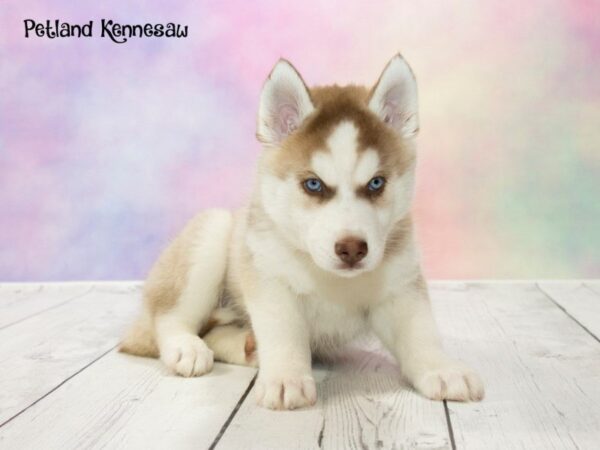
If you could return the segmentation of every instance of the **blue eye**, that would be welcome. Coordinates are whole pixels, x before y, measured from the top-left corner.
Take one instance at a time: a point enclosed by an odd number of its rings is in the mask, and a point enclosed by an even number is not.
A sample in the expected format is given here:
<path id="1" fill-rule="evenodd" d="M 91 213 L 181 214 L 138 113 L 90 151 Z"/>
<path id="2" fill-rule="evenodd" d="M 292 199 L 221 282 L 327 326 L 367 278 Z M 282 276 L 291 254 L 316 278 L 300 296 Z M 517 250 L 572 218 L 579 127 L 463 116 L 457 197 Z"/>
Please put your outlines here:
<path id="1" fill-rule="evenodd" d="M 372 178 L 367 185 L 369 190 L 374 191 L 378 191 L 383 187 L 385 183 L 385 179 L 381 176 L 377 176 L 377 177 Z"/>
<path id="2" fill-rule="evenodd" d="M 310 178 L 304 181 L 304 186 L 307 191 L 312 193 L 321 192 L 323 188 L 322 182 L 319 179 L 315 178 Z"/>

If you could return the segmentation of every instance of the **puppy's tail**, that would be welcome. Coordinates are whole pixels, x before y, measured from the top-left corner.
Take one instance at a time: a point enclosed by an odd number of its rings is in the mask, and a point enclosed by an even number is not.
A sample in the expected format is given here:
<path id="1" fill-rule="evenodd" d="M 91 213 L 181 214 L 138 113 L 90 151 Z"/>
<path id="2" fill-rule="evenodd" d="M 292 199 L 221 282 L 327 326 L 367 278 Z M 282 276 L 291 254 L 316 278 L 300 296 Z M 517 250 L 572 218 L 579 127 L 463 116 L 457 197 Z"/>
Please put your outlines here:
<path id="1" fill-rule="evenodd" d="M 137 319 L 128 331 L 119 346 L 119 351 L 125 353 L 139 356 L 159 358 L 159 351 L 155 336 L 153 322 L 148 312 L 144 311 L 141 316 Z"/>

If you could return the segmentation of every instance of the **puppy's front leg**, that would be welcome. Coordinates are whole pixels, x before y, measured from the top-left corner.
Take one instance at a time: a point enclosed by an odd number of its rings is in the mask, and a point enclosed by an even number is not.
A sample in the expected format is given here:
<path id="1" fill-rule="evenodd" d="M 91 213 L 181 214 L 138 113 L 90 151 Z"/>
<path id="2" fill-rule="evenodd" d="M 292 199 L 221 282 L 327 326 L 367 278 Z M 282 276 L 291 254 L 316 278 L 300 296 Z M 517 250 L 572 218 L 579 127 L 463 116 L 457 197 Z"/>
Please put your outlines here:
<path id="1" fill-rule="evenodd" d="M 478 375 L 464 364 L 449 357 L 444 353 L 433 317 L 426 286 L 421 277 L 407 285 L 402 294 L 378 305 L 371 311 L 370 318 L 373 329 L 398 360 L 404 375 L 415 388 L 426 397 L 436 400 L 479 401 L 484 397 L 483 384 Z"/>
<path id="2" fill-rule="evenodd" d="M 274 280 L 260 282 L 260 286 L 247 301 L 247 305 L 256 339 L 259 362 L 259 373 L 256 385 L 257 400 L 260 405 L 272 409 L 294 409 L 314 404 L 316 400 L 316 388 L 311 369 L 311 355 L 308 328 L 302 310 L 301 300 L 292 294 L 284 285 Z"/>

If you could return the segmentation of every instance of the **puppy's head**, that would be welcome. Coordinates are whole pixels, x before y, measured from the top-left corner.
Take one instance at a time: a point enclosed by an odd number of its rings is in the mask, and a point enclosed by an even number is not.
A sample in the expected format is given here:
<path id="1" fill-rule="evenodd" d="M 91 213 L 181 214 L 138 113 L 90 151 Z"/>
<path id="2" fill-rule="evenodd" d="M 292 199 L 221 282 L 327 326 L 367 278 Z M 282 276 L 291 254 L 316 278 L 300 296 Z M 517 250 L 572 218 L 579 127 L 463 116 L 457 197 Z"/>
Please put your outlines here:
<path id="1" fill-rule="evenodd" d="M 262 90 L 259 111 L 257 136 L 265 147 L 260 165 L 259 184 L 259 200 L 267 214 L 277 227 L 297 249 L 309 253 L 317 267 L 341 276 L 351 277 L 376 268 L 397 240 L 400 225 L 407 214 L 412 197 L 415 161 L 414 139 L 418 130 L 417 88 L 413 73 L 404 59 L 399 55 L 391 60 L 372 89 L 356 86 L 336 86 L 308 88 L 295 68 L 288 61 L 280 60 L 273 69 Z"/>

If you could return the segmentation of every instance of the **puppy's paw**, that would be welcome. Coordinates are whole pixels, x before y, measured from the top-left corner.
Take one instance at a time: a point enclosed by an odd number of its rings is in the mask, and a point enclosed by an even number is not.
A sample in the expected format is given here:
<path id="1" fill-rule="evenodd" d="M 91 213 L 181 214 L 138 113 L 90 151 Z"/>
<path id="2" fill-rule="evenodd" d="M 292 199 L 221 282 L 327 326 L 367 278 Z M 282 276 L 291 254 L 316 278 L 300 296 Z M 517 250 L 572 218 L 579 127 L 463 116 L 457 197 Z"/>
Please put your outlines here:
<path id="1" fill-rule="evenodd" d="M 484 386 L 479 376 L 473 371 L 460 363 L 447 363 L 424 371 L 413 380 L 413 386 L 423 395 L 428 398 L 433 400 L 472 401 L 479 401 L 483 399 L 484 395 Z"/>
<path id="2" fill-rule="evenodd" d="M 280 410 L 285 409 L 290 410 L 310 406 L 315 404 L 317 398 L 315 381 L 311 375 L 299 376 L 263 377 L 259 375 L 255 388 L 257 401 L 260 406 L 271 409 Z"/>
<path id="3" fill-rule="evenodd" d="M 177 374 L 186 377 L 198 376 L 206 373 L 212 369 L 213 365 L 213 351 L 209 349 L 205 343 L 197 336 L 191 334 L 187 335 L 181 335 L 169 338 L 161 346 L 161 358 L 167 367 Z"/>

